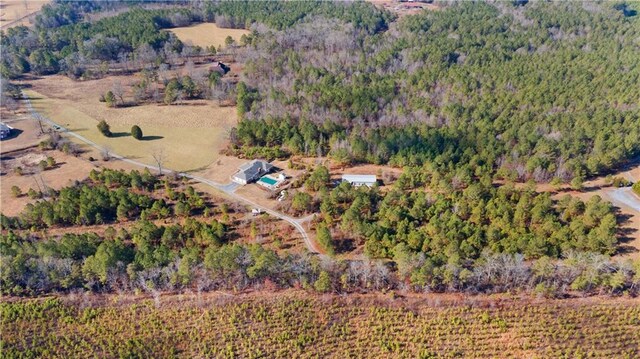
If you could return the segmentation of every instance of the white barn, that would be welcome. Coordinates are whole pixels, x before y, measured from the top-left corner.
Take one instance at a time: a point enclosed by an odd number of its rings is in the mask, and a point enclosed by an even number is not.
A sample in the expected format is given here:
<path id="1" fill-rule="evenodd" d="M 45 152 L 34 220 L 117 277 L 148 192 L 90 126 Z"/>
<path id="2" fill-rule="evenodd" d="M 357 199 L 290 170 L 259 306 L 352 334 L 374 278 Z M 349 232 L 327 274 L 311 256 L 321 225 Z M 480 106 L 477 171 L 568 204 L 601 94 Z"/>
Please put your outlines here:
<path id="1" fill-rule="evenodd" d="M 371 187 L 377 183 L 377 179 L 375 175 L 352 175 L 346 174 L 342 176 L 342 181 L 349 182 L 352 186 L 356 187 L 365 186 Z"/>

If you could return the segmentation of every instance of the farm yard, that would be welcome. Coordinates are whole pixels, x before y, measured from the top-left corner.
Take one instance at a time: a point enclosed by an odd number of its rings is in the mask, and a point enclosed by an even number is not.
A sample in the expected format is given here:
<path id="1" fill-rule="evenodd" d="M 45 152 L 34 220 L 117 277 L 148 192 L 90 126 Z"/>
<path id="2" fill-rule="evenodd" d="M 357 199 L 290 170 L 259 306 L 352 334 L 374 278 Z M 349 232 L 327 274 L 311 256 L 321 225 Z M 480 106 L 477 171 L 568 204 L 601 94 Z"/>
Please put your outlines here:
<path id="1" fill-rule="evenodd" d="M 158 296 L 154 299 L 128 296 L 96 296 L 72 295 L 57 299 L 19 300 L 2 303 L 4 353 L 10 356 L 19 353 L 27 357 L 49 356 L 66 357 L 209 357 L 226 358 L 237 357 L 256 358 L 268 355 L 275 358 L 332 357 L 493 358 L 497 357 L 566 358 L 588 357 L 633 358 L 640 354 L 637 344 L 640 340 L 640 302 L 631 299 L 607 300 L 596 298 L 572 301 L 538 301 L 498 298 L 453 298 L 441 295 L 406 297 L 384 296 L 314 297 L 300 291 L 287 291 L 274 294 L 258 292 L 239 296 L 223 293 Z"/>
<path id="2" fill-rule="evenodd" d="M 223 148 L 228 131 L 236 122 L 236 112 L 234 107 L 221 107 L 212 101 L 202 100 L 185 101 L 179 105 L 169 105 L 146 104 L 138 106 L 118 108 L 110 108 L 99 101 L 99 97 L 111 87 L 115 81 L 121 81 L 126 89 L 130 90 L 126 85 L 129 78 L 122 76 L 89 81 L 77 82 L 62 76 L 51 76 L 30 82 L 31 89 L 24 91 L 32 100 L 34 108 L 55 122 L 76 133 L 120 155 L 149 164 L 154 165 L 153 153 L 162 150 L 165 159 L 163 166 L 176 170 L 185 171 L 206 167 L 220 158 L 219 150 Z M 110 124 L 114 136 L 106 138 L 95 127 L 101 119 Z M 133 124 L 142 127 L 144 136 L 140 142 L 128 135 Z"/>
<path id="3" fill-rule="evenodd" d="M 220 28 L 214 23 L 202 23 L 193 26 L 173 28 L 174 29 L 168 30 L 174 34 L 183 42 L 204 48 L 208 46 L 223 47 L 225 46 L 225 40 L 229 35 L 237 42 L 239 42 L 242 35 L 249 34 L 249 30 L 239 29 Z"/>

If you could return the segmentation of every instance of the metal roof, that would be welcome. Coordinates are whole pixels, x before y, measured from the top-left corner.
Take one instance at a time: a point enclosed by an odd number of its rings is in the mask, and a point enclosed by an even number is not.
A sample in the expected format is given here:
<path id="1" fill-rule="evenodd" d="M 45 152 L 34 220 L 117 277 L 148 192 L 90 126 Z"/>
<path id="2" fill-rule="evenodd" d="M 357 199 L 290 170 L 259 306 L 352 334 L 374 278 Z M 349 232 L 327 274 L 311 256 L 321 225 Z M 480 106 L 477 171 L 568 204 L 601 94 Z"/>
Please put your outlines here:
<path id="1" fill-rule="evenodd" d="M 356 175 L 344 174 L 346 175 L 342 175 L 342 180 L 347 181 L 351 183 L 375 183 L 377 180 L 376 175 Z"/>

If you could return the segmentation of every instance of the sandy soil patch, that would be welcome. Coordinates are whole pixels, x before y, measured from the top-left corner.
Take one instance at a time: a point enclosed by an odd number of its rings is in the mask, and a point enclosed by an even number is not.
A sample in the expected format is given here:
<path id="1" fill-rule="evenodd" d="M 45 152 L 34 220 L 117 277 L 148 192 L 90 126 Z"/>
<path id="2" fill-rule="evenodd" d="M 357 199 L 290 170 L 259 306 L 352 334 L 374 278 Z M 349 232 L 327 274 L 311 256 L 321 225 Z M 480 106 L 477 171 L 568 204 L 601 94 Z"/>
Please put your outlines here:
<path id="1" fill-rule="evenodd" d="M 10 27 L 22 25 L 26 26 L 30 25 L 30 17 L 41 9 L 46 4 L 50 3 L 52 0 L 2 0 L 0 3 L 0 27 L 3 31 Z"/>
<path id="2" fill-rule="evenodd" d="M 190 43 L 197 46 L 204 47 L 213 45 L 217 47 L 220 46 L 224 47 L 227 36 L 231 36 L 238 43 L 242 35 L 251 33 L 250 31 L 242 29 L 234 29 L 220 28 L 214 23 L 202 23 L 193 26 L 176 28 L 169 30 L 175 34 L 180 40 L 186 43 Z"/>
<path id="3" fill-rule="evenodd" d="M 6 215 L 14 216 L 20 213 L 24 208 L 26 204 L 35 201 L 24 195 L 16 199 L 11 193 L 12 186 L 18 186 L 24 194 L 31 188 L 38 190 L 44 185 L 55 189 L 59 189 L 69 185 L 76 180 L 83 180 L 95 166 L 88 162 L 70 155 L 57 151 L 38 152 L 25 153 L 10 159 L 3 160 L 3 174 L 0 178 L 0 184 L 1 212 Z M 4 168 L 16 165 L 26 166 L 27 165 L 34 165 L 49 156 L 54 158 L 57 164 L 55 168 L 34 174 L 30 174 L 21 176 L 16 174 L 12 171 L 5 171 Z"/>

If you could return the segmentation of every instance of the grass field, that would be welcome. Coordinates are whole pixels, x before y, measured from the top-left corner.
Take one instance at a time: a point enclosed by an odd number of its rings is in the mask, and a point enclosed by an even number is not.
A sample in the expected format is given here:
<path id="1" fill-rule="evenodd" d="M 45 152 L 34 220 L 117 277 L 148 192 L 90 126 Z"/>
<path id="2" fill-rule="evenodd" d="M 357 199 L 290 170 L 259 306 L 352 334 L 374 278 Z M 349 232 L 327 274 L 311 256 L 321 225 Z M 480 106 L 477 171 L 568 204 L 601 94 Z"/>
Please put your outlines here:
<path id="1" fill-rule="evenodd" d="M 1 304 L 3 321 L 3 354 L 9 357 L 20 354 L 24 357 L 119 357 L 312 358 L 361 358 L 365 357 L 398 358 L 637 358 L 640 353 L 640 304 L 637 300 L 625 299 L 613 300 L 593 299 L 537 302 L 514 300 L 484 302 L 475 298 L 458 304 L 434 297 L 420 300 L 361 297 L 312 297 L 299 292 L 261 293 L 240 297 L 222 294 L 180 295 L 145 300 L 122 297 L 97 297 L 78 296 L 74 298 L 6 301 Z"/>
<path id="2" fill-rule="evenodd" d="M 58 81 L 47 79 L 35 83 L 32 89 L 24 92 L 30 97 L 35 108 L 55 122 L 103 146 L 107 146 L 115 153 L 150 164 L 154 164 L 152 153 L 162 148 L 166 158 L 164 167 L 184 171 L 205 167 L 220 158 L 219 150 L 223 147 L 227 132 L 236 122 L 236 110 L 231 107 L 220 107 L 209 101 L 195 101 L 181 106 L 147 105 L 124 108 L 109 108 L 98 100 L 100 93 L 99 89 L 112 82 L 103 80 L 74 83 L 70 80 L 56 77 Z M 111 138 L 104 137 L 95 127 L 102 118 L 108 122 L 115 136 Z M 128 135 L 133 124 L 138 124 L 142 128 L 144 137 L 141 142 Z M 76 85 L 72 90 L 68 87 Z"/>
<path id="3" fill-rule="evenodd" d="M 249 30 L 239 29 L 234 29 L 220 28 L 214 23 L 203 23 L 192 26 L 176 28 L 169 30 L 172 32 L 183 42 L 189 42 L 194 45 L 204 47 L 213 45 L 217 47 L 220 46 L 224 47 L 226 37 L 231 36 L 237 43 L 243 34 L 248 34 Z"/>
<path id="4" fill-rule="evenodd" d="M 28 18 L 23 18 L 40 10 L 42 6 L 51 2 L 51 0 L 0 0 L 0 26 L 4 31 L 7 27 L 22 25 L 30 25 Z"/>

